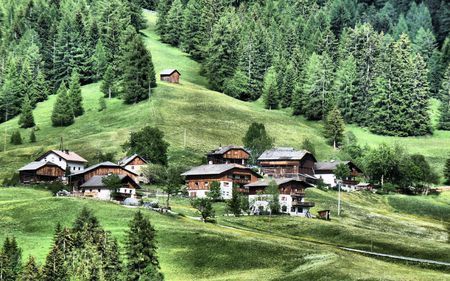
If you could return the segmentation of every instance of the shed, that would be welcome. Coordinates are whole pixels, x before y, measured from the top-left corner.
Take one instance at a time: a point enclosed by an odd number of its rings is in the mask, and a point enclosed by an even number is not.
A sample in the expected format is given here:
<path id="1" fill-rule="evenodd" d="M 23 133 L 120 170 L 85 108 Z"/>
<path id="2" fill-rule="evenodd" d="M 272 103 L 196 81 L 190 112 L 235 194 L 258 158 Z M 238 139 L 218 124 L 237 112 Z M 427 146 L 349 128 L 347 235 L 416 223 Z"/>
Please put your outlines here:
<path id="1" fill-rule="evenodd" d="M 179 71 L 175 69 L 167 69 L 160 72 L 160 80 L 172 83 L 179 83 L 179 80 L 181 75 Z"/>
<path id="2" fill-rule="evenodd" d="M 57 180 L 63 177 L 65 172 L 60 166 L 54 163 L 50 162 L 39 161 L 35 161 L 30 163 L 19 169 L 20 179 L 20 183 L 32 183 L 49 182 Z"/>
<path id="3" fill-rule="evenodd" d="M 318 210 L 318 215 L 320 219 L 330 220 L 330 210 L 320 210 L 319 212 Z"/>

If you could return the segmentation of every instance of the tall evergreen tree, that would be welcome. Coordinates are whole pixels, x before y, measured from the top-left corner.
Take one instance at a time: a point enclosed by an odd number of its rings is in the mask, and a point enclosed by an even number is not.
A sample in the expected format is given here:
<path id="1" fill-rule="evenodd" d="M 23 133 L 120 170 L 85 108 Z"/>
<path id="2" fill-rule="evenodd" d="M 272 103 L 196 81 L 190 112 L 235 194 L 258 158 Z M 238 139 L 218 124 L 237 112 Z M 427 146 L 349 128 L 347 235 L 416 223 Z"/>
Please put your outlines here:
<path id="1" fill-rule="evenodd" d="M 69 86 L 68 93 L 71 103 L 73 112 L 75 117 L 77 117 L 83 115 L 84 111 L 83 104 L 83 100 L 81 90 L 80 79 L 79 74 L 75 71 L 71 74 L 71 78 Z"/>
<path id="2" fill-rule="evenodd" d="M 354 57 L 350 54 L 349 56 L 340 62 L 337 70 L 336 75 L 333 86 L 333 92 L 335 93 L 338 107 L 343 113 L 343 117 L 346 122 L 350 122 L 356 119 L 354 115 L 359 113 L 354 111 L 353 104 L 353 100 L 357 95 L 357 68 L 356 63 Z"/>
<path id="3" fill-rule="evenodd" d="M 156 25 L 157 30 L 161 36 L 162 38 L 167 33 L 166 28 L 167 19 L 170 8 L 171 10 L 171 5 L 173 1 L 174 0 L 159 0 L 159 1 L 157 9 L 158 13 L 158 17 Z"/>
<path id="4" fill-rule="evenodd" d="M 53 126 L 67 126 L 73 124 L 74 120 L 74 115 L 72 105 L 70 98 L 67 93 L 67 89 L 65 83 L 62 83 L 59 89 L 57 94 L 58 96 L 54 105 L 54 106 L 51 118 Z"/>
<path id="5" fill-rule="evenodd" d="M 101 39 L 97 42 L 96 46 L 93 61 L 94 59 L 94 67 L 97 77 L 97 79 L 101 79 L 103 76 L 108 66 L 107 63 L 107 57 L 106 50 L 103 44 Z"/>
<path id="6" fill-rule="evenodd" d="M 28 95 L 26 95 L 24 99 L 22 107 L 22 111 L 19 120 L 19 125 L 23 128 L 30 128 L 35 126 L 31 103 L 30 99 Z"/>
<path id="7" fill-rule="evenodd" d="M 161 37 L 163 41 L 170 44 L 174 46 L 178 46 L 180 42 L 181 34 L 182 30 L 179 25 L 183 22 L 183 5 L 181 0 L 174 0 L 168 13 L 167 16 L 164 29 L 165 33 Z"/>
<path id="8" fill-rule="evenodd" d="M 344 134 L 345 126 L 344 121 L 338 108 L 334 107 L 327 115 L 325 120 L 324 129 L 324 134 L 328 141 L 333 145 L 334 149 L 336 149 L 342 142 L 344 138 Z"/>
<path id="9" fill-rule="evenodd" d="M 128 261 L 127 266 L 128 271 L 127 280 L 132 281 L 138 281 L 149 266 L 156 270 L 159 269 L 159 263 L 156 252 L 157 249 L 155 235 L 155 231 L 149 220 L 143 216 L 142 212 L 138 211 L 130 223 L 130 228 L 127 234 L 126 241 L 126 252 Z"/>
<path id="10" fill-rule="evenodd" d="M 123 75 L 121 80 L 122 84 L 123 98 L 125 103 L 132 104 L 149 98 L 151 89 L 152 88 L 156 87 L 156 80 L 154 68 L 150 52 L 147 50 L 141 38 L 136 34 L 128 44 L 124 52 L 122 59 L 122 63 Z"/>
<path id="11" fill-rule="evenodd" d="M 16 237 L 11 238 L 7 237 L 4 242 L 2 252 L 1 259 L 3 263 L 2 266 L 3 271 L 4 271 L 2 276 L 3 280 L 8 281 L 13 281 L 17 279 L 20 273 L 21 269 L 21 259 L 22 251 L 19 247 L 15 238 Z"/>
<path id="12" fill-rule="evenodd" d="M 450 64 L 447 68 L 446 72 L 442 81 L 442 82 L 439 94 L 442 100 L 440 108 L 440 116 L 438 128 L 442 130 L 450 130 Z"/>
<path id="13" fill-rule="evenodd" d="M 221 17 L 214 26 L 212 34 L 206 50 L 206 58 L 204 66 L 206 75 L 209 79 L 212 88 L 216 90 L 223 91 L 223 88 L 225 80 L 233 75 L 238 62 L 239 27 L 238 27 L 236 15 L 233 10 L 230 10 Z"/>
<path id="14" fill-rule="evenodd" d="M 288 64 L 285 70 L 282 74 L 283 75 L 283 79 L 282 86 L 279 92 L 279 96 L 281 107 L 285 108 L 291 106 L 292 101 L 292 97 L 294 90 L 294 88 L 298 81 L 296 70 L 292 64 Z"/>
<path id="15" fill-rule="evenodd" d="M 25 266 L 21 275 L 21 281 L 41 281 L 42 279 L 42 275 L 34 257 L 30 256 Z"/>
<path id="16" fill-rule="evenodd" d="M 277 109 L 278 107 L 278 95 L 277 80 L 277 75 L 276 71 L 274 67 L 271 67 L 266 73 L 264 80 L 264 82 L 263 95 L 265 108 L 270 109 Z"/>
<path id="17" fill-rule="evenodd" d="M 181 45 L 182 49 L 191 55 L 194 59 L 199 60 L 203 59 L 204 57 L 205 48 L 208 42 L 210 30 L 208 24 L 209 13 L 208 12 L 208 6 L 206 5 L 207 1 L 203 0 L 189 0 L 184 10 L 183 17 L 183 22 L 181 36 Z"/>

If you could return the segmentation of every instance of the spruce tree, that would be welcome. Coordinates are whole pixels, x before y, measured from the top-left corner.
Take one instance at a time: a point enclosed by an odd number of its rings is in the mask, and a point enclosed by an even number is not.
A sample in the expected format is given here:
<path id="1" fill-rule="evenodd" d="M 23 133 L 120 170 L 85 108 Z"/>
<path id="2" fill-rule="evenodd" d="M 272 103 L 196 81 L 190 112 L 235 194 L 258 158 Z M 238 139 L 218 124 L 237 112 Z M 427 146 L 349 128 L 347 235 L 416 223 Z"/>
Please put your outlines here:
<path id="1" fill-rule="evenodd" d="M 20 114 L 19 123 L 20 127 L 25 128 L 30 128 L 35 126 L 34 118 L 33 115 L 31 102 L 29 97 L 27 93 L 24 99 L 22 107 L 21 116 Z"/>
<path id="2" fill-rule="evenodd" d="M 74 116 L 75 117 L 77 117 L 83 115 L 84 111 L 83 104 L 83 100 L 81 90 L 80 79 L 79 74 L 75 71 L 71 74 L 71 78 L 69 86 L 68 93 L 71 103 Z"/>
<path id="3" fill-rule="evenodd" d="M 101 111 L 105 110 L 107 107 L 106 101 L 104 97 L 100 97 L 99 100 L 99 109 L 97 110 Z"/>
<path id="4" fill-rule="evenodd" d="M 233 76 L 230 78 L 225 80 L 223 88 L 224 88 L 223 91 L 225 94 L 241 100 L 247 101 L 250 99 L 249 86 L 249 80 L 247 75 L 242 71 L 238 69 L 237 69 Z"/>
<path id="5" fill-rule="evenodd" d="M 283 81 L 282 86 L 279 92 L 279 96 L 281 107 L 285 108 L 291 106 L 292 101 L 292 97 L 294 90 L 294 88 L 297 83 L 297 77 L 295 69 L 293 65 L 292 64 L 288 64 L 284 72 L 282 73 L 283 77 Z"/>
<path id="6" fill-rule="evenodd" d="M 393 35 L 396 40 L 400 39 L 400 37 L 404 34 L 409 34 L 408 24 L 407 23 L 404 15 L 402 13 L 399 18 L 397 23 L 393 29 L 392 32 Z"/>
<path id="7" fill-rule="evenodd" d="M 116 89 L 115 85 L 114 76 L 113 70 L 111 66 L 108 66 L 105 73 L 103 77 L 103 80 L 101 84 L 101 90 L 105 97 L 107 97 L 110 99 L 116 96 Z"/>
<path id="8" fill-rule="evenodd" d="M 58 126 L 68 126 L 74 123 L 74 116 L 71 101 L 67 93 L 67 89 L 65 83 L 62 83 L 58 90 L 56 102 L 55 102 L 51 118 L 53 126 L 57 127 Z"/>
<path id="9" fill-rule="evenodd" d="M 233 10 L 230 10 L 221 17 L 214 26 L 211 37 L 206 49 L 206 57 L 204 67 L 206 75 L 209 79 L 211 86 L 214 90 L 223 91 L 224 83 L 226 79 L 231 77 L 235 73 L 235 69 L 238 63 L 238 55 L 239 33 L 238 20 Z"/>
<path id="10" fill-rule="evenodd" d="M 440 116 L 438 128 L 442 130 L 450 130 L 450 65 L 449 65 L 443 78 L 440 90 L 439 95 L 442 99 L 440 109 Z"/>
<path id="11" fill-rule="evenodd" d="M 13 132 L 10 139 L 10 143 L 14 145 L 19 145 L 23 143 L 22 137 L 21 136 L 20 131 L 17 130 Z"/>
<path id="12" fill-rule="evenodd" d="M 340 112 L 338 108 L 336 107 L 335 107 L 327 114 L 326 119 L 324 125 L 324 136 L 333 146 L 335 150 L 342 142 L 344 137 L 345 124 Z"/>
<path id="13" fill-rule="evenodd" d="M 446 158 L 448 159 L 446 160 L 443 173 L 444 173 L 445 182 L 448 184 L 450 184 L 450 158 Z"/>
<path id="14" fill-rule="evenodd" d="M 24 267 L 22 272 L 20 281 L 41 281 L 42 279 L 42 275 L 38 266 L 33 256 L 30 256 L 25 266 Z"/>
<path id="15" fill-rule="evenodd" d="M 48 93 L 49 91 L 47 82 L 45 76 L 45 75 L 42 70 L 38 71 L 38 72 L 34 82 L 32 83 L 31 88 L 32 95 L 34 104 L 41 102 L 47 99 Z"/>
<path id="16" fill-rule="evenodd" d="M 123 55 L 122 60 L 123 75 L 121 80 L 122 84 L 123 98 L 125 103 L 130 104 L 135 103 L 147 99 L 150 95 L 151 88 L 156 87 L 156 80 L 154 68 L 150 52 L 147 50 L 141 38 L 136 34 L 128 44 Z"/>
<path id="17" fill-rule="evenodd" d="M 179 24 L 183 22 L 183 5 L 181 0 L 174 0 L 168 13 L 165 24 L 165 29 L 164 27 L 165 32 L 161 37 L 163 41 L 170 44 L 177 47 L 180 42 L 181 34 L 182 30 Z"/>
<path id="18" fill-rule="evenodd" d="M 353 103 L 353 99 L 357 94 L 357 68 L 356 63 L 351 53 L 349 56 L 340 62 L 337 70 L 336 75 L 333 86 L 333 91 L 336 96 L 337 105 L 343 114 L 344 119 L 346 122 L 350 122 L 356 119 L 355 115 L 359 113 L 354 112 Z"/>
<path id="19" fill-rule="evenodd" d="M 42 281 L 65 281 L 69 278 L 65 261 L 63 250 L 56 245 L 54 245 L 49 253 L 46 258 L 46 261 L 44 265 L 42 270 L 43 276 Z"/>
<path id="20" fill-rule="evenodd" d="M 106 49 L 100 38 L 97 42 L 93 59 L 94 61 L 94 67 L 97 79 L 101 79 L 103 76 L 108 66 L 107 56 L 106 51 Z"/>
<path id="21" fill-rule="evenodd" d="M 209 37 L 208 36 L 210 30 L 208 30 L 208 17 L 210 16 L 208 12 L 207 6 L 204 0 L 190 0 L 187 4 L 183 14 L 183 22 L 181 36 L 181 41 L 180 43 L 183 50 L 191 55 L 194 59 L 199 60 L 203 59 L 204 57 L 205 46 L 207 45 Z"/>
<path id="22" fill-rule="evenodd" d="M 29 139 L 30 143 L 34 143 L 36 142 L 36 138 L 35 131 L 33 128 L 30 133 L 30 135 Z"/>
<path id="23" fill-rule="evenodd" d="M 299 83 L 294 86 L 294 90 L 292 95 L 292 99 L 291 106 L 293 110 L 292 113 L 294 115 L 299 115 L 303 114 L 303 88 L 300 83 Z"/>
<path id="24" fill-rule="evenodd" d="M 15 238 L 16 237 L 11 238 L 7 237 L 4 242 L 3 246 L 2 253 L 4 264 L 2 264 L 2 268 L 6 273 L 2 276 L 3 280 L 12 281 L 16 280 L 20 273 L 22 264 L 21 263 L 22 250 L 19 247 Z"/>
<path id="25" fill-rule="evenodd" d="M 156 253 L 157 248 L 155 238 L 155 231 L 149 220 L 143 216 L 142 212 L 138 210 L 130 223 L 126 238 L 126 251 L 128 263 L 127 264 L 127 280 L 132 281 L 138 281 L 141 275 L 143 275 L 147 267 L 151 266 L 155 269 L 159 269 L 159 262 Z"/>
<path id="26" fill-rule="evenodd" d="M 263 96 L 264 100 L 264 105 L 266 109 L 277 109 L 278 107 L 278 93 L 277 82 L 276 77 L 277 79 L 277 74 L 275 68 L 271 67 L 266 73 L 264 80 Z"/>
<path id="27" fill-rule="evenodd" d="M 167 17 L 172 4 L 173 0 L 160 0 L 158 3 L 157 12 L 158 10 L 158 17 L 156 25 L 156 28 L 159 33 L 163 38 L 167 32 L 166 29 Z"/>

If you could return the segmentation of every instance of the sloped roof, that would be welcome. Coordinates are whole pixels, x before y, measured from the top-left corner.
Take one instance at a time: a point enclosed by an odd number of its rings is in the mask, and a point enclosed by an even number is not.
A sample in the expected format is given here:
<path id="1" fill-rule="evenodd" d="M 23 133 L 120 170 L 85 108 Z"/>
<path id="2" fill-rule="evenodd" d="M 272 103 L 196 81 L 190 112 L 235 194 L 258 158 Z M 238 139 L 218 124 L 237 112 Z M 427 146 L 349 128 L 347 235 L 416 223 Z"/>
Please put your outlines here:
<path id="1" fill-rule="evenodd" d="M 229 150 L 236 149 L 242 150 L 249 154 L 251 153 L 243 147 L 241 146 L 235 146 L 229 145 L 231 146 L 226 146 L 217 148 L 217 149 L 212 151 L 207 154 L 210 155 L 222 155 L 229 151 Z"/>
<path id="2" fill-rule="evenodd" d="M 303 180 L 298 178 L 275 178 L 277 179 L 263 178 L 265 179 L 255 182 L 245 185 L 245 187 L 268 187 L 271 181 L 275 181 L 278 186 L 292 181 L 301 182 L 310 187 L 313 187 L 314 185 Z"/>
<path id="3" fill-rule="evenodd" d="M 88 161 L 76 153 L 72 151 L 66 150 L 63 151 L 59 150 L 51 150 L 49 151 L 38 158 L 37 160 L 40 160 L 44 158 L 51 153 L 55 153 L 55 154 L 69 162 L 76 162 L 87 163 Z"/>
<path id="4" fill-rule="evenodd" d="M 244 169 L 248 170 L 253 173 L 260 177 L 262 177 L 261 176 L 249 168 L 241 165 L 235 164 L 210 164 L 206 165 L 203 165 L 195 167 L 188 171 L 180 175 L 183 175 L 181 176 L 210 175 L 219 175 L 230 170 L 235 168 Z"/>
<path id="5" fill-rule="evenodd" d="M 48 166 L 55 166 L 61 168 L 58 165 L 48 161 L 44 162 L 45 161 L 36 161 L 29 163 L 24 166 L 17 171 L 31 171 L 40 169 L 41 167 Z M 62 168 L 61 169 L 62 171 Z"/>
<path id="6" fill-rule="evenodd" d="M 302 150 L 298 151 L 291 147 L 277 147 L 279 148 L 275 148 L 268 150 L 264 151 L 258 159 L 259 160 L 300 160 L 308 154 L 312 154 L 306 150 Z"/>
<path id="7" fill-rule="evenodd" d="M 128 170 L 116 164 L 109 161 L 107 161 L 89 167 L 83 170 L 76 173 L 71 174 L 70 176 L 72 176 L 84 174 L 91 171 L 103 166 L 104 167 L 117 167 L 122 169 L 135 175 L 137 175 L 135 172 L 131 171 Z"/>
<path id="8" fill-rule="evenodd" d="M 339 164 L 346 164 L 346 165 L 350 163 L 350 161 L 328 161 L 324 162 L 319 162 L 315 163 L 315 170 L 335 170 Z"/>
<path id="9" fill-rule="evenodd" d="M 142 157 L 137 154 L 133 154 L 132 156 L 126 157 L 125 157 L 118 162 L 118 165 L 122 166 L 126 166 L 126 165 L 137 157 L 138 157 L 144 161 L 146 163 L 147 163 L 149 162 Z"/>
<path id="10" fill-rule="evenodd" d="M 181 75 L 179 71 L 175 69 L 166 69 L 162 71 L 161 70 L 160 75 L 170 75 L 174 73 L 175 72 L 176 72 L 180 75 Z"/>
<path id="11" fill-rule="evenodd" d="M 105 176 L 94 176 L 87 181 L 79 187 L 104 187 L 103 178 L 107 177 L 107 175 L 103 175 Z M 121 180 L 125 178 L 127 176 L 125 175 L 118 175 L 118 176 L 120 179 Z"/>

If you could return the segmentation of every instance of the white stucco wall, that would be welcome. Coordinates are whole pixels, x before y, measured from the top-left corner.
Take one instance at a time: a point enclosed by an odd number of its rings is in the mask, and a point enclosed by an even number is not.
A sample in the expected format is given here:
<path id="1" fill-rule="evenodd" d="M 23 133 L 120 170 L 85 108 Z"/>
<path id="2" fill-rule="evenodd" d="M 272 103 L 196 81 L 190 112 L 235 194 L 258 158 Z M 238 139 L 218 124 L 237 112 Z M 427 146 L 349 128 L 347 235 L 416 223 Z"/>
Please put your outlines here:
<path id="1" fill-rule="evenodd" d="M 332 187 L 336 186 L 336 178 L 334 174 L 317 174 L 316 177 L 318 178 L 322 178 L 323 182 L 326 184 L 331 186 Z"/>
<path id="2" fill-rule="evenodd" d="M 232 181 L 220 181 L 220 188 L 221 198 L 227 200 L 232 198 L 233 186 L 233 185 Z M 207 197 L 207 193 L 209 192 L 209 189 L 196 190 L 192 189 L 193 190 L 188 190 L 189 194 L 190 197 L 203 198 Z"/>
<path id="3" fill-rule="evenodd" d="M 309 210 L 308 208 L 302 208 L 301 212 L 297 212 L 297 207 L 295 211 L 291 211 L 293 199 L 291 195 L 286 195 L 280 194 L 279 199 L 280 208 L 280 212 L 285 213 L 296 216 L 306 216 Z M 262 207 L 264 211 L 268 211 L 269 207 L 269 202 L 265 200 L 271 195 L 249 195 L 249 203 L 252 214 L 257 214 L 260 207 Z M 301 202 L 305 202 L 305 198 L 302 198 Z M 283 206 L 287 207 L 283 212 Z"/>
<path id="4" fill-rule="evenodd" d="M 56 154 L 52 152 L 51 152 L 44 158 L 39 161 L 46 162 L 48 161 L 56 164 L 65 170 L 66 170 L 68 164 L 72 168 L 70 169 L 71 173 L 73 173 L 84 170 L 84 163 L 72 162 L 68 162 L 63 158 Z"/>

